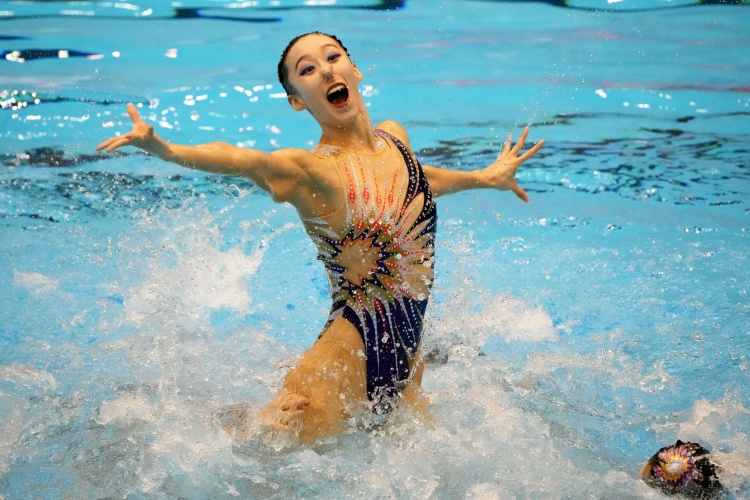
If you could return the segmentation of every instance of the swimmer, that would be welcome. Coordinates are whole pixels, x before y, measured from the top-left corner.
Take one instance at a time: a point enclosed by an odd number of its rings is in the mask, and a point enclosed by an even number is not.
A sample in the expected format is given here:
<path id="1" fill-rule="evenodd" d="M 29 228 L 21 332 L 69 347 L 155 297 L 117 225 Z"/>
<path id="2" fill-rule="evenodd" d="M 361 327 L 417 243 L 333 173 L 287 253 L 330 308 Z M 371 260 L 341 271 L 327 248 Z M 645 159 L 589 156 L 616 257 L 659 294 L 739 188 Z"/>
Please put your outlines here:
<path id="1" fill-rule="evenodd" d="M 722 496 L 725 492 L 716 474 L 718 467 L 710 460 L 708 451 L 699 444 L 677 440 L 674 445 L 664 447 L 651 457 L 641 470 L 641 476 L 649 485 L 668 494 L 676 494 L 689 497 L 707 499 Z"/>
<path id="2" fill-rule="evenodd" d="M 496 160 L 484 169 L 468 172 L 420 165 L 413 152 L 405 129 L 393 120 L 373 126 L 358 87 L 363 76 L 337 37 L 314 31 L 291 40 L 278 63 L 278 76 L 294 111 L 308 111 L 322 128 L 319 142 L 312 150 L 284 149 L 268 153 L 218 142 L 188 146 L 165 142 L 142 120 L 132 103 L 126 108 L 134 126 L 131 132 L 103 141 L 96 149 L 111 152 L 125 146 L 135 146 L 168 162 L 209 173 L 245 177 L 270 194 L 275 202 L 286 202 L 294 206 L 326 269 L 333 303 L 327 323 L 314 344 L 284 378 L 282 389 L 258 416 L 267 429 L 296 436 L 302 444 L 344 430 L 343 422 L 362 411 L 384 414 L 401 404 L 419 412 L 428 402 L 421 392 L 423 369 L 420 352 L 425 315 L 433 279 L 436 216 L 435 197 L 476 188 L 508 190 L 526 202 L 529 196 L 515 181 L 517 169 L 543 146 L 543 140 L 521 153 L 529 128 L 525 129 L 514 146 L 510 135 Z M 238 438 L 245 432 L 240 424 L 235 429 Z"/>

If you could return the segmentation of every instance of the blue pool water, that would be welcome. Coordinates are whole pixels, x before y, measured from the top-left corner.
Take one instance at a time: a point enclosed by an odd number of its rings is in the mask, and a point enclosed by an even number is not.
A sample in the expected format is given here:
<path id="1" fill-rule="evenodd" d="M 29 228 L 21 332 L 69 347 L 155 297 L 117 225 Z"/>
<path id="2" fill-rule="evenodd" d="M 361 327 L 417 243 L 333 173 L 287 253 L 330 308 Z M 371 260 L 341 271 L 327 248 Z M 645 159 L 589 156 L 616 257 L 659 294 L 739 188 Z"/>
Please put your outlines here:
<path id="1" fill-rule="evenodd" d="M 722 481 L 734 498 L 750 498 L 749 286 L 750 282 L 750 6 L 700 5 L 696 1 L 584 0 L 567 2 L 425 1 L 216 1 L 191 3 L 27 2 L 0 1 L 0 228 L 0 498 L 282 498 L 302 496 L 329 498 L 659 498 L 636 477 L 641 465 L 660 447 L 680 439 L 703 443 L 723 468 Z M 284 373 L 284 361 L 309 347 L 322 326 L 329 305 L 322 267 L 292 208 L 276 204 L 246 181 L 187 171 L 132 150 L 106 158 L 93 151 L 101 140 L 129 129 L 125 103 L 134 101 L 161 135 L 181 144 L 220 140 L 269 151 L 282 147 L 311 147 L 319 137 L 313 120 L 289 108 L 274 77 L 278 55 L 291 37 L 315 29 L 339 34 L 365 76 L 363 87 L 374 120 L 396 119 L 406 127 L 423 163 L 462 169 L 476 169 L 493 159 L 506 135 L 531 124 L 530 140 L 546 139 L 545 148 L 518 174 L 532 201 L 525 205 L 507 193 L 471 192 L 439 199 L 437 279 L 425 343 L 438 359 L 427 364 L 424 383 L 433 405 L 431 423 L 396 414 L 383 426 L 352 431 L 308 446 L 280 450 L 261 444 L 235 447 L 213 418 L 225 406 L 245 401 L 258 408 L 273 395 Z"/>

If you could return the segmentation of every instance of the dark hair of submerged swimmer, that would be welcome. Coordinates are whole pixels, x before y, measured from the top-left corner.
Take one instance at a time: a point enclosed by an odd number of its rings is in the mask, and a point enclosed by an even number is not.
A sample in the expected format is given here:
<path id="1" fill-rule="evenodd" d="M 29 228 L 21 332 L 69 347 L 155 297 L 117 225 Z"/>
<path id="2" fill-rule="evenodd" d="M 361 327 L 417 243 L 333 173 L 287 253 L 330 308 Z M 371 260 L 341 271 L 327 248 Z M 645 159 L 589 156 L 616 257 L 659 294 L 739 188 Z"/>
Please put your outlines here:
<path id="1" fill-rule="evenodd" d="M 650 458 L 641 471 L 644 480 L 651 486 L 658 489 L 667 494 L 680 495 L 692 498 L 710 499 L 718 497 L 726 493 L 716 474 L 717 466 L 711 462 L 708 456 L 709 452 L 699 444 L 677 440 L 675 444 L 662 448 Z"/>
<path id="2" fill-rule="evenodd" d="M 277 68 L 277 72 L 279 81 L 282 85 L 288 95 L 293 95 L 297 92 L 289 82 L 289 74 L 288 69 L 285 63 L 285 60 L 292 47 L 301 39 L 311 35 L 321 35 L 332 39 L 343 49 L 349 59 L 351 59 L 348 50 L 336 36 L 318 31 L 314 31 L 297 36 L 290 41 L 282 53 Z"/>

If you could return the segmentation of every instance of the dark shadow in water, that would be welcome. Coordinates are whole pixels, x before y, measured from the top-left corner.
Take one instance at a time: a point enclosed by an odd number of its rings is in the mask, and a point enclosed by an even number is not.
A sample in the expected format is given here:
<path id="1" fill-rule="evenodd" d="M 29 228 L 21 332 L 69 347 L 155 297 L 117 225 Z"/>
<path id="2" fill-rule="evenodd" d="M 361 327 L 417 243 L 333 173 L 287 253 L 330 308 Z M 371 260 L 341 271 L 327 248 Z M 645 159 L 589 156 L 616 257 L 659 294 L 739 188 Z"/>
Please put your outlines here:
<path id="1" fill-rule="evenodd" d="M 660 5 L 652 7 L 630 8 L 608 8 L 579 6 L 569 0 L 471 0 L 474 1 L 482 1 L 496 3 L 530 3 L 532 2 L 543 3 L 557 7 L 569 8 L 579 10 L 599 12 L 608 13 L 606 12 L 617 13 L 635 13 L 648 11 L 669 10 L 677 8 L 690 8 L 703 5 L 732 5 L 736 6 L 743 5 L 750 5 L 749 0 L 694 0 L 694 4 L 680 5 Z"/>
<path id="2" fill-rule="evenodd" d="M 640 127 L 636 137 L 621 137 L 593 142 L 580 142 L 548 143 L 519 173 L 520 182 L 529 192 L 545 192 L 564 189 L 590 195 L 613 193 L 630 200 L 665 202 L 677 205 L 742 206 L 749 211 L 750 183 L 750 148 L 744 136 L 728 136 L 690 131 L 679 128 L 679 124 L 688 120 L 680 117 L 674 127 L 654 128 Z M 488 144 L 486 136 L 437 141 L 436 146 L 417 151 L 423 163 L 468 171 L 478 169 L 490 163 L 498 155 L 498 145 Z M 535 123 L 535 127 L 570 125 L 575 127 L 580 126 L 582 120 L 607 120 L 629 116 L 617 113 L 587 114 L 558 116 L 546 123 Z M 741 115 L 750 117 L 749 112 L 736 112 L 693 118 L 700 120 L 712 120 Z"/>
<path id="3" fill-rule="evenodd" d="M 235 198 L 239 191 L 249 191 L 254 189 L 253 184 L 246 180 L 206 174 L 186 177 L 179 175 L 156 176 L 152 175 L 103 172 L 76 172 L 66 169 L 48 178 L 29 180 L 19 176 L 0 180 L 0 189 L 9 193 L 9 197 L 15 201 L 0 209 L 0 220 L 8 221 L 0 225 L 12 224 L 13 220 L 29 219 L 54 223 L 75 221 L 80 222 L 92 217 L 105 217 L 111 219 L 130 219 L 136 211 L 145 209 L 151 212 L 162 209 L 177 209 L 187 200 L 208 197 Z"/>
<path id="4" fill-rule="evenodd" d="M 405 6 L 407 0 L 378 0 L 368 4 L 351 6 L 341 5 L 317 5 L 254 7 L 243 9 L 228 9 L 221 6 L 203 7 L 172 7 L 173 11 L 171 15 L 162 16 L 154 15 L 143 17 L 111 16 L 106 15 L 84 16 L 91 19 L 112 19 L 123 20 L 127 19 L 139 21 L 174 19 L 201 19 L 257 23 L 282 22 L 282 18 L 274 17 L 248 17 L 242 14 L 255 11 L 267 11 L 276 12 L 306 9 L 336 9 L 382 11 L 398 10 Z M 24 19 L 53 18 L 66 18 L 85 17 L 72 14 L 40 14 L 38 15 L 17 15 L 0 17 L 0 21 Z M 224 11 L 233 13 L 231 15 L 213 14 L 209 11 Z M 29 0 L 30 2 L 47 3 L 47 0 Z"/>
<path id="5" fill-rule="evenodd" d="M 24 108 L 31 105 L 41 105 L 54 103 L 73 102 L 86 103 L 92 105 L 99 105 L 103 106 L 127 104 L 132 102 L 134 104 L 148 104 L 148 100 L 133 96 L 128 98 L 105 98 L 83 97 L 77 97 L 54 95 L 46 95 L 31 91 L 18 90 L 10 91 L 0 91 L 0 101 L 2 108 L 12 111 Z"/>
<path id="6" fill-rule="evenodd" d="M 608 193 L 640 203 L 661 203 L 715 207 L 731 205 L 745 212 L 750 212 L 750 148 L 744 136 L 726 136 L 683 130 L 676 124 L 672 127 L 639 129 L 635 137 L 622 137 L 591 142 L 567 141 L 547 144 L 519 173 L 519 181 L 531 194 L 569 190 L 589 197 Z M 0 191 L 8 194 L 0 212 L 4 224 L 16 224 L 23 220 L 58 222 L 80 221 L 92 216 L 128 219 L 137 210 L 154 210 L 179 207 L 185 200 L 208 194 L 221 197 L 236 197 L 238 192 L 253 190 L 253 183 L 243 179 L 191 172 L 189 176 L 102 172 L 96 164 L 107 159 L 107 169 L 117 168 L 117 157 L 139 157 L 127 163 L 159 161 L 144 153 L 78 154 L 63 146 L 32 149 L 19 154 L 2 153 L 0 163 L 8 169 L 0 180 Z M 489 144 L 486 137 L 472 136 L 451 140 L 437 140 L 435 146 L 418 151 L 418 157 L 426 164 L 471 171 L 484 166 L 497 156 L 497 146 Z M 579 127 L 582 120 L 610 120 L 612 114 L 580 114 L 561 117 L 536 127 L 565 125 Z M 718 115 L 694 118 L 701 120 L 722 118 Z M 39 175 L 39 168 L 49 169 L 49 175 Z M 259 189 L 256 195 L 265 196 Z"/>
<path id="7" fill-rule="evenodd" d="M 12 62 L 24 62 L 42 59 L 55 58 L 65 59 L 69 58 L 98 56 L 101 54 L 83 52 L 74 50 L 64 49 L 22 49 L 18 50 L 7 50 L 0 52 L 0 58 L 5 61 Z"/>

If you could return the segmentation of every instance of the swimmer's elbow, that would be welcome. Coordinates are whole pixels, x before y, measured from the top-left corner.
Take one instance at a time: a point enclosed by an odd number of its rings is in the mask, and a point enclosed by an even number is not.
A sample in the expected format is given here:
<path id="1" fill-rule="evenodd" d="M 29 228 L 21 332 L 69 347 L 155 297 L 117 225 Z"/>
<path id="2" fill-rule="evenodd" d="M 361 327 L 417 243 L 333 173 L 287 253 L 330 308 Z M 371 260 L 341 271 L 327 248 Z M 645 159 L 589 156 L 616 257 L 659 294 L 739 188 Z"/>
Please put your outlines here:
<path id="1" fill-rule="evenodd" d="M 286 203 L 290 202 L 290 196 L 285 193 L 281 193 L 278 191 L 272 189 L 268 189 L 267 191 L 274 202 L 279 204 Z"/>

